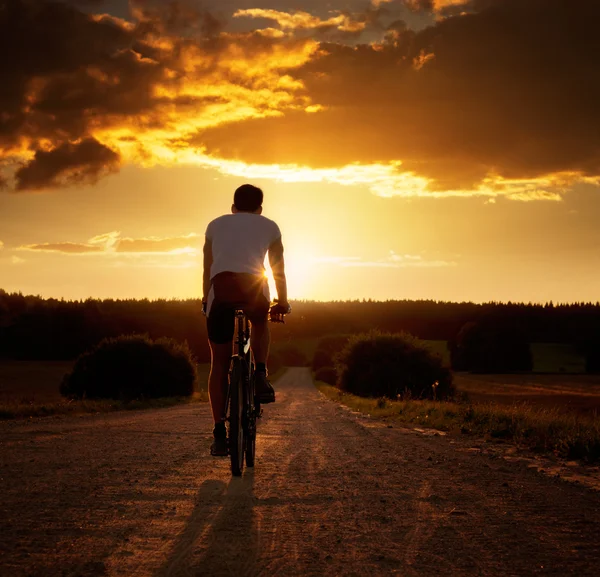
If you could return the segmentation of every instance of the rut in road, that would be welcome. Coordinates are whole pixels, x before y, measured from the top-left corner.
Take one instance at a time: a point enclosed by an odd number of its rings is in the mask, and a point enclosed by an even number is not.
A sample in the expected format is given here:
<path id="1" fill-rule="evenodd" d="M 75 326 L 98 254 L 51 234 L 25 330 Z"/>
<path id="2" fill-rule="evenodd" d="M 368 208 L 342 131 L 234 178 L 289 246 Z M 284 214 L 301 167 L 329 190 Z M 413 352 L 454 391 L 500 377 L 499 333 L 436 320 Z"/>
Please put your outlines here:
<path id="1" fill-rule="evenodd" d="M 362 418 L 323 398 L 313 386 L 308 369 L 293 368 L 276 383 L 278 402 L 267 407 L 259 426 L 256 467 L 241 478 L 231 478 L 228 459 L 213 459 L 208 453 L 212 426 L 207 405 L 182 406 L 162 410 L 1 423 L 0 575 L 68 576 L 332 575 L 596 575 L 600 554 L 600 494 L 535 472 L 524 465 L 469 452 L 466 442 L 441 436 L 425 436 Z"/>

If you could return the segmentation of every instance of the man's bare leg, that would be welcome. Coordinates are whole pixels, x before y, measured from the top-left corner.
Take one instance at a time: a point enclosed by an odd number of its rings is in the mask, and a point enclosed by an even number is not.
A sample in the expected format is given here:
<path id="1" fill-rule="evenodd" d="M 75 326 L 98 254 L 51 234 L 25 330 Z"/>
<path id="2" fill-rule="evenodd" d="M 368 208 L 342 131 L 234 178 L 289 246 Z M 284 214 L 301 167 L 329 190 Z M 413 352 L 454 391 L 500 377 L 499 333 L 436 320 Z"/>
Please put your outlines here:
<path id="1" fill-rule="evenodd" d="M 251 346 L 256 364 L 261 363 L 266 365 L 268 358 L 270 346 L 270 330 L 268 321 L 265 317 L 264 321 L 256 321 L 252 323 L 251 340 Z"/>
<path id="2" fill-rule="evenodd" d="M 219 344 L 209 341 L 211 352 L 211 369 L 209 377 L 209 396 L 214 422 L 216 424 L 224 422 L 226 407 L 226 398 L 225 394 L 227 386 L 228 375 L 232 353 L 232 342 L 225 344 Z"/>
<path id="3" fill-rule="evenodd" d="M 254 380 L 256 387 L 256 395 L 262 404 L 270 403 L 275 401 L 275 393 L 267 377 L 266 367 L 266 363 L 268 359 L 270 344 L 270 330 L 267 318 L 262 321 L 252 323 L 251 343 L 256 369 Z"/>

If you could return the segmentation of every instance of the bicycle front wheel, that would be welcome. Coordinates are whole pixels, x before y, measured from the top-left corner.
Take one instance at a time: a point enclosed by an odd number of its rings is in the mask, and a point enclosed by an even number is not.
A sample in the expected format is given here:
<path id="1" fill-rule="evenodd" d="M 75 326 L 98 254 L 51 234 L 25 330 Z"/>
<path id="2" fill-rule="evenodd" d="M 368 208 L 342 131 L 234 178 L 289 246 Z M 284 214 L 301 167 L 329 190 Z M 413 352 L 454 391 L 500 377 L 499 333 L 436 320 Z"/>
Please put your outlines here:
<path id="1" fill-rule="evenodd" d="M 245 443 L 243 422 L 244 400 L 243 396 L 244 392 L 243 382 L 244 377 L 241 359 L 233 358 L 229 377 L 230 379 L 230 402 L 229 433 L 229 450 L 231 458 L 231 467 L 232 475 L 237 476 L 241 476 L 244 464 L 244 455 Z"/>
<path id="2" fill-rule="evenodd" d="M 256 427 L 257 415 L 260 409 L 255 404 L 254 399 L 255 395 L 253 379 L 250 375 L 248 382 L 248 386 L 246 388 L 246 401 L 247 405 L 246 412 L 246 429 L 245 433 L 246 467 L 254 467 L 255 459 Z"/>

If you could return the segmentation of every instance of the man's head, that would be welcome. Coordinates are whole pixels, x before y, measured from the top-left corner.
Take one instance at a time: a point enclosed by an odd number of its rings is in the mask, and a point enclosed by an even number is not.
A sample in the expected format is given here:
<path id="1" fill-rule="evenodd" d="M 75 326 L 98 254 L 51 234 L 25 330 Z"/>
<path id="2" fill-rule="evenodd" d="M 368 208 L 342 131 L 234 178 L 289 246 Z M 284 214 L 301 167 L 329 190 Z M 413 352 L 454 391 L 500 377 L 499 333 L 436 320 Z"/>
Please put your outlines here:
<path id="1" fill-rule="evenodd" d="M 236 189 L 234 196 L 234 203 L 232 206 L 232 213 L 242 212 L 246 212 L 260 214 L 262 213 L 263 193 L 261 189 L 249 184 L 244 184 Z"/>

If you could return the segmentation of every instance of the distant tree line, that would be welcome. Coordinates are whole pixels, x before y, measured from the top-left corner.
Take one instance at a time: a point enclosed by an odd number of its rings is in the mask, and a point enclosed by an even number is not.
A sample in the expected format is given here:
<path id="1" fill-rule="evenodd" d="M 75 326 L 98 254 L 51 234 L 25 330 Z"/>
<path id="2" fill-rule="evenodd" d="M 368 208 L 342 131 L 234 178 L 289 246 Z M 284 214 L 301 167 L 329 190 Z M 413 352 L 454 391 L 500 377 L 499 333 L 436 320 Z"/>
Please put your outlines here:
<path id="1" fill-rule="evenodd" d="M 293 303 L 293 314 L 286 318 L 286 325 L 272 327 L 274 341 L 293 343 L 294 339 L 318 338 L 336 334 L 356 334 L 374 329 L 390 332 L 404 331 L 422 339 L 448 341 L 453 352 L 453 362 L 469 370 L 469 359 L 464 357 L 465 343 L 486 343 L 488 353 L 506 344 L 541 342 L 573 344 L 586 357 L 588 370 L 600 371 L 600 303 L 552 304 L 488 303 L 484 304 L 425 301 L 355 301 L 333 302 L 300 301 Z M 188 344 L 192 352 L 200 362 L 209 362 L 205 319 L 202 314 L 200 300 L 103 300 L 67 301 L 0 291 L 0 359 L 72 360 L 105 338 L 128 334 L 146 334 L 151 338 L 169 337 Z"/>

